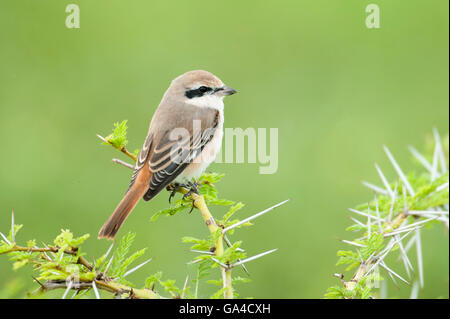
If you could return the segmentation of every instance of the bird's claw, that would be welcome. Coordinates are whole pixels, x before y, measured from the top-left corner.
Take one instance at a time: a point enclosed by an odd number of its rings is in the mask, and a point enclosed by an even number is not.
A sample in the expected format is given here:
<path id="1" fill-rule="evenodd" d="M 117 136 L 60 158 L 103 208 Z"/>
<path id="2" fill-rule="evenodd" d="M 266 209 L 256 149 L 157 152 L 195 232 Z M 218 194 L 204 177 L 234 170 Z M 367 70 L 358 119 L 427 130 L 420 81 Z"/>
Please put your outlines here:
<path id="1" fill-rule="evenodd" d="M 189 190 L 185 195 L 184 193 L 183 199 L 187 198 L 188 197 L 193 194 L 201 195 L 200 194 L 198 189 L 199 183 L 195 182 L 188 182 L 187 187 L 185 188 L 189 188 Z"/>
<path id="2" fill-rule="evenodd" d="M 198 189 L 198 186 L 201 185 L 197 182 L 195 181 L 193 182 L 188 182 L 189 191 L 183 196 L 183 199 L 185 199 L 193 194 L 201 195 Z M 192 199 L 192 204 L 189 214 L 191 213 L 195 206 L 195 201 L 196 200 Z"/>
<path id="3" fill-rule="evenodd" d="M 184 187 L 187 187 L 187 185 L 183 184 L 175 183 L 171 183 L 173 184 L 169 184 L 166 188 L 168 191 L 172 191 L 171 192 L 169 196 L 169 204 L 171 204 L 171 201 L 172 199 L 179 190 Z"/>
<path id="4" fill-rule="evenodd" d="M 169 196 L 169 202 L 170 204 L 172 199 L 175 195 L 181 188 L 186 188 L 190 190 L 185 194 L 184 194 L 182 198 L 183 200 L 190 196 L 190 195 L 195 194 L 199 195 L 200 194 L 198 189 L 199 183 L 195 181 L 193 182 L 189 182 L 186 184 L 175 183 L 169 184 L 166 188 L 167 190 L 171 192 Z"/>

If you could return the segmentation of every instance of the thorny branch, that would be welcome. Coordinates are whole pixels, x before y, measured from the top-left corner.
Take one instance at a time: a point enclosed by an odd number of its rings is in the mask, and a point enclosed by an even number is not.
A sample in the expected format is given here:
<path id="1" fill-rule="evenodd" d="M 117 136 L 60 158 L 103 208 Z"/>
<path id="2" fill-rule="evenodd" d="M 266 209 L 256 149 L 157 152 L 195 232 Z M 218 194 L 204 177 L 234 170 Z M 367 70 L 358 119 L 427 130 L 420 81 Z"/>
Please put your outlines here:
<path id="1" fill-rule="evenodd" d="M 417 296 L 418 286 L 423 287 L 424 279 L 420 231 L 425 224 L 434 221 L 440 221 L 448 229 L 449 225 L 448 198 L 446 205 L 431 207 L 421 211 L 411 210 L 408 204 L 407 196 L 416 201 L 416 193 L 420 190 L 415 190 L 387 147 L 383 147 L 399 178 L 402 186 L 402 194 L 398 194 L 398 184 L 393 187 L 389 184 L 379 166 L 375 164 L 377 170 L 384 187 L 379 187 L 367 182 L 362 183 L 375 192 L 375 212 L 371 211 L 369 206 L 366 212 L 350 209 L 353 213 L 367 217 L 367 223 L 362 223 L 356 219 L 350 218 L 359 226 L 366 230 L 366 235 L 359 239 L 369 238 L 373 232 L 383 235 L 384 239 L 390 239 L 383 249 L 376 251 L 365 260 L 361 258 L 358 268 L 350 281 L 344 281 L 342 274 L 335 274 L 342 282 L 347 291 L 353 291 L 361 281 L 369 276 L 379 265 L 386 271 L 395 284 L 395 277 L 410 286 L 410 283 L 386 265 L 385 258 L 395 246 L 398 246 L 408 277 L 412 278 L 410 272 L 414 270 L 407 253 L 412 244 L 416 244 L 417 251 L 419 283 L 414 283 L 412 296 Z M 433 132 L 435 140 L 435 146 L 433 160 L 431 164 L 416 150 L 412 146 L 410 149 L 413 155 L 428 171 L 432 182 L 448 173 L 447 163 L 439 135 L 436 128 Z M 381 218 L 376 193 L 390 197 L 391 203 L 389 213 Z M 428 197 L 439 192 L 448 191 L 448 174 L 446 179 Z M 403 200 L 404 204 L 403 208 L 394 216 L 394 205 L 399 198 Z M 366 247 L 358 242 L 343 240 L 341 241 L 361 249 Z M 413 236 L 407 245 L 403 245 L 402 240 L 409 236 L 411 233 Z"/>
<path id="2" fill-rule="evenodd" d="M 43 292 L 60 288 L 76 290 L 78 295 L 78 293 L 83 290 L 96 289 L 104 290 L 113 293 L 119 297 L 133 298 L 138 299 L 151 299 L 162 298 L 153 291 L 148 289 L 137 289 L 115 282 L 114 278 L 106 276 L 106 272 L 101 272 L 94 269 L 96 268 L 82 256 L 78 256 L 77 259 L 77 263 L 85 267 L 90 271 L 96 271 L 96 276 L 94 280 L 87 280 L 79 277 L 71 276 L 70 285 L 67 280 L 47 280 L 44 284 L 35 278 L 34 279 L 40 286 L 37 292 Z M 59 252 L 60 248 L 56 246 L 38 247 L 26 247 L 15 245 L 7 250 L 0 252 L 0 255 L 15 252 L 19 252 L 42 253 L 42 258 L 50 262 L 54 261 L 46 254 L 48 252 L 55 253 Z M 72 247 L 72 248 L 64 250 L 64 253 L 70 255 L 77 256 L 78 251 L 77 247 Z M 98 295 L 98 290 L 95 294 Z"/>

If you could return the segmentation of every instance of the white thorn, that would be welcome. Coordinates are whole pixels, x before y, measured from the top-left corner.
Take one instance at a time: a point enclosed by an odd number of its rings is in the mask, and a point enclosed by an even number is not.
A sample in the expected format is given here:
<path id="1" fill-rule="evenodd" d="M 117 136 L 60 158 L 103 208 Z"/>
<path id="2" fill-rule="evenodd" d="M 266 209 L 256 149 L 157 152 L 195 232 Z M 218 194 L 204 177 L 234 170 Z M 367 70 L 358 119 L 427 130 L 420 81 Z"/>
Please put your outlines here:
<path id="1" fill-rule="evenodd" d="M 403 182 L 407 188 L 408 191 L 411 196 L 414 196 L 415 194 L 413 189 L 406 177 L 394 158 L 389 150 L 385 145 L 384 148 L 384 149 L 393 166 L 400 178 Z"/>
<path id="2" fill-rule="evenodd" d="M 180 298 L 183 299 L 184 299 L 184 295 L 186 291 L 187 283 L 188 283 L 189 275 L 187 275 L 184 285 Z"/>
<path id="3" fill-rule="evenodd" d="M 358 220 L 352 217 L 350 217 L 351 220 L 357 224 L 365 228 L 367 228 L 367 226 Z"/>
<path id="4" fill-rule="evenodd" d="M 11 225 L 11 236 L 12 242 L 15 242 L 15 225 L 14 214 L 14 210 L 12 210 Z"/>
<path id="5" fill-rule="evenodd" d="M 379 264 L 384 268 L 390 273 L 398 278 L 402 281 L 409 285 L 409 282 L 403 278 L 394 271 L 387 266 L 384 261 Z"/>
<path id="6" fill-rule="evenodd" d="M 411 290 L 410 300 L 411 299 L 416 299 L 418 298 L 419 288 L 419 283 L 416 281 L 415 281 Z"/>
<path id="7" fill-rule="evenodd" d="M 355 209 L 349 208 L 349 212 L 350 211 L 354 213 L 358 214 L 362 216 L 369 217 L 369 214 L 371 219 L 372 218 L 376 220 L 383 221 L 384 221 L 384 220 L 373 215 L 370 215 L 369 213 L 365 213 L 357 210 Z"/>
<path id="8" fill-rule="evenodd" d="M 375 185 L 365 181 L 362 181 L 362 184 L 368 188 L 376 192 L 387 196 L 388 194 L 389 193 L 385 190 Z"/>
<path id="9" fill-rule="evenodd" d="M 356 246 L 359 247 L 366 247 L 366 245 L 364 245 L 350 241 L 346 240 L 341 240 L 341 241 L 350 245 Z"/>
<path id="10" fill-rule="evenodd" d="M 411 215 L 448 215 L 449 213 L 449 211 L 409 211 L 408 214 Z"/>
<path id="11" fill-rule="evenodd" d="M 395 203 L 397 191 L 398 186 L 398 182 L 396 182 L 396 183 L 392 198 L 391 200 L 392 200 L 389 212 L 388 221 L 390 222 L 392 219 L 393 210 Z"/>
<path id="12" fill-rule="evenodd" d="M 96 280 L 92 281 L 92 287 L 94 291 L 96 298 L 97 299 L 101 299 L 100 296 L 99 292 L 96 285 L 95 281 Z"/>
<path id="13" fill-rule="evenodd" d="M 381 170 L 379 166 L 375 163 L 375 166 L 378 173 L 388 193 L 390 197 L 392 197 L 393 193 L 391 188 L 387 180 Z"/>
<path id="14" fill-rule="evenodd" d="M 231 242 L 225 234 L 224 233 L 224 238 L 223 236 L 225 243 L 226 241 L 227 246 L 230 247 L 232 246 L 232 243 Z M 246 252 L 245 251 L 245 250 L 239 247 L 235 249 L 237 250 L 236 251 Z"/>
<path id="15" fill-rule="evenodd" d="M 372 270 L 376 268 L 379 263 L 383 261 L 383 260 L 394 246 L 395 245 L 395 241 L 391 239 L 391 241 L 389 242 L 384 250 L 380 252 L 380 256 L 378 257 L 376 257 L 376 261 L 372 266 L 366 273 L 367 274 L 369 274 Z M 411 233 L 411 231 L 401 237 L 400 240 L 402 240 Z M 374 251 L 374 253 L 366 260 L 370 260 L 375 253 Z"/>
<path id="16" fill-rule="evenodd" d="M 387 272 L 395 286 L 398 288 L 400 288 L 399 285 L 398 285 L 396 280 L 394 276 L 388 271 Z M 382 262 L 381 262 L 380 265 L 384 263 Z"/>
<path id="17" fill-rule="evenodd" d="M 225 233 L 232 229 L 233 229 L 241 225 L 258 217 L 284 204 L 290 200 L 288 199 L 271 207 L 266 209 L 247 218 L 243 220 L 224 229 L 223 229 L 222 233 Z"/>
<path id="18" fill-rule="evenodd" d="M 399 237 L 398 235 L 394 237 L 397 242 L 398 245 L 401 253 L 400 255 L 402 259 L 409 279 L 411 278 L 410 269 L 413 271 L 414 270 L 410 261 L 406 253 L 402 243 L 399 239 Z"/>
<path id="19" fill-rule="evenodd" d="M 424 227 L 422 226 L 418 227 L 405 228 L 397 231 L 397 230 L 384 234 L 384 237 L 396 236 L 397 235 L 402 234 L 406 232 L 410 232 L 417 229 Z"/>
<path id="20" fill-rule="evenodd" d="M 200 272 L 198 268 L 197 273 L 196 285 L 195 290 L 195 299 L 199 298 L 198 297 L 198 293 L 199 281 L 199 274 Z"/>
<path id="21" fill-rule="evenodd" d="M 73 281 L 71 279 L 67 285 L 67 287 L 61 299 L 65 299 L 68 292 L 69 292 L 73 285 Z"/>
<path id="22" fill-rule="evenodd" d="M 73 283 L 72 280 L 70 280 L 64 293 L 61 299 L 65 299 L 66 297 L 66 296 L 72 287 Z"/>
<path id="23" fill-rule="evenodd" d="M 231 266 L 231 267 L 235 267 L 237 266 L 245 263 L 256 259 L 271 253 L 275 252 L 277 249 L 277 248 L 259 254 L 245 259 L 236 263 L 232 265 Z"/>
<path id="24" fill-rule="evenodd" d="M 228 247 L 231 247 L 232 245 L 230 241 L 226 235 L 225 233 L 223 236 L 223 238 L 226 243 Z M 250 275 L 245 265 L 243 265 L 245 264 L 241 265 L 244 271 L 248 276 Z M 246 252 L 245 251 L 245 250 L 238 247 L 237 249 L 236 247 L 236 251 Z M 239 262 L 242 259 L 238 259 Z"/>
<path id="25" fill-rule="evenodd" d="M 106 143 L 108 143 L 109 145 L 109 143 L 105 138 L 98 134 L 96 134 L 97 137 Z"/>
<path id="26" fill-rule="evenodd" d="M 188 264 L 194 264 L 198 263 L 202 261 L 202 259 L 196 259 L 196 260 L 189 262 L 186 263 Z"/>
<path id="27" fill-rule="evenodd" d="M 216 254 L 210 251 L 194 250 L 190 250 L 191 252 L 205 254 L 211 255 L 215 255 Z"/>
<path id="28" fill-rule="evenodd" d="M 108 271 L 110 266 L 111 266 L 114 256 L 114 254 L 110 259 L 110 260 L 107 265 L 103 273 L 106 275 Z"/>
<path id="29" fill-rule="evenodd" d="M 433 220 L 437 218 L 436 216 L 434 217 L 433 217 L 420 221 L 411 224 L 405 225 L 407 226 L 400 227 L 394 230 L 397 231 L 402 230 L 415 227 L 416 226 L 426 223 Z"/>
<path id="30" fill-rule="evenodd" d="M 380 294 L 380 299 L 385 299 L 389 298 L 387 296 L 387 284 L 385 280 L 383 280 L 381 281 Z"/>
<path id="31" fill-rule="evenodd" d="M 152 260 L 152 258 L 151 258 L 147 260 L 135 267 L 126 272 L 123 276 L 124 277 L 125 277 L 134 272 L 145 265 L 146 264 Z"/>
<path id="32" fill-rule="evenodd" d="M 416 231 L 416 241 L 417 255 L 418 267 L 419 273 L 420 287 L 424 288 L 424 283 L 423 266 L 422 251 L 421 240 L 420 231 L 418 228 Z"/>
<path id="33" fill-rule="evenodd" d="M 433 128 L 433 132 L 436 142 L 437 145 L 439 145 L 439 157 L 441 169 L 441 171 L 444 175 L 447 172 L 446 161 L 444 152 L 443 152 L 441 140 L 438 132 L 437 128 Z"/>
<path id="34" fill-rule="evenodd" d="M 11 243 L 4 234 L 0 232 L 0 234 L 5 242 L 9 245 L 11 245 Z"/>
<path id="35" fill-rule="evenodd" d="M 445 188 L 449 188 L 449 182 L 447 182 L 441 185 L 436 188 L 435 192 L 439 192 L 445 189 Z"/>
<path id="36" fill-rule="evenodd" d="M 410 146 L 409 145 L 409 149 L 415 158 L 431 173 L 432 171 L 432 167 L 430 163 L 423 157 L 423 155 L 418 152 L 414 147 Z"/>
<path id="37" fill-rule="evenodd" d="M 375 197 L 376 213 L 377 214 L 379 230 L 380 231 L 382 230 L 382 226 L 381 222 L 382 218 L 381 220 L 379 212 L 378 202 L 376 194 L 374 195 Z"/>
<path id="38" fill-rule="evenodd" d="M 437 144 L 436 143 L 433 155 L 433 159 L 431 177 L 431 181 L 434 181 L 438 176 L 439 178 L 438 169 L 438 159 L 439 145 Z"/>
<path id="39" fill-rule="evenodd" d="M 415 237 L 412 237 L 408 242 L 405 247 L 405 252 L 407 253 L 413 245 L 415 242 Z"/>
<path id="40" fill-rule="evenodd" d="M 104 258 L 106 259 L 111 251 L 114 245 L 114 243 L 112 243 L 109 247 L 106 253 L 105 252 L 105 257 Z"/>
<path id="41" fill-rule="evenodd" d="M 225 269 L 231 268 L 226 265 L 222 263 L 218 260 L 215 258 L 211 257 L 211 259 Z M 196 261 L 192 262 L 195 263 L 195 262 Z"/>

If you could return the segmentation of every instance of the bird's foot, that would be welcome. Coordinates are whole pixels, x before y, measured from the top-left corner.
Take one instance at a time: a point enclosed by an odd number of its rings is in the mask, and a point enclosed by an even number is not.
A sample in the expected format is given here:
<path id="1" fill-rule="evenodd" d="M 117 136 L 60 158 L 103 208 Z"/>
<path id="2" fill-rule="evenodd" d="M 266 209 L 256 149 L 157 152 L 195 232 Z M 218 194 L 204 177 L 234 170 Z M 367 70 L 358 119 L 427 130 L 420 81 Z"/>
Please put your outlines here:
<path id="1" fill-rule="evenodd" d="M 195 181 L 193 182 L 188 182 L 186 186 L 188 186 L 185 188 L 189 188 L 189 190 L 183 197 L 184 200 L 186 198 L 193 194 L 201 195 L 200 194 L 198 188 L 199 185 L 200 184 Z"/>
<path id="2" fill-rule="evenodd" d="M 171 183 L 173 184 L 169 184 L 166 188 L 168 191 L 172 191 L 171 192 L 169 196 L 169 202 L 170 204 L 172 199 L 178 191 L 182 188 L 188 188 L 189 186 L 189 185 L 177 183 Z"/>

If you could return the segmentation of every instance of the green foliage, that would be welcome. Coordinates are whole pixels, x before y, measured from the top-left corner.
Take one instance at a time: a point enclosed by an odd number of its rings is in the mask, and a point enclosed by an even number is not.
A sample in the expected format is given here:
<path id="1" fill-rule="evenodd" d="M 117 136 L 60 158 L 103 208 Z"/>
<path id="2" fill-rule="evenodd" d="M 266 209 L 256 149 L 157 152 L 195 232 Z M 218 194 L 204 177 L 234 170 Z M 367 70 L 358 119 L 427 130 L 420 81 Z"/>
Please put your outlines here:
<path id="1" fill-rule="evenodd" d="M 130 248 L 135 238 L 135 234 L 129 233 L 122 237 L 117 248 L 114 250 L 112 258 L 116 261 L 111 264 L 107 274 L 105 271 L 107 265 L 105 264 L 106 254 L 97 259 L 95 263 L 91 264 L 83 257 L 82 249 L 81 245 L 89 238 L 89 233 L 79 237 L 74 237 L 72 232 L 68 230 L 61 230 L 61 233 L 57 235 L 52 244 L 37 247 L 35 240 L 28 240 L 26 246 L 18 246 L 14 243 L 9 244 L 3 239 L 0 244 L 0 254 L 7 254 L 13 263 L 13 269 L 17 270 L 26 265 L 31 265 L 36 273 L 37 271 L 36 279 L 42 285 L 39 292 L 44 292 L 46 286 L 50 286 L 53 284 L 64 284 L 69 281 L 90 283 L 94 280 L 102 279 L 110 285 L 125 284 L 130 287 L 134 287 L 134 285 L 124 280 L 123 277 L 130 265 L 144 254 L 147 249 L 142 249 L 129 255 Z M 16 235 L 21 226 L 16 225 Z"/>
<path id="2" fill-rule="evenodd" d="M 391 191 L 402 195 L 397 195 L 394 202 L 390 196 L 377 194 L 374 200 L 357 206 L 356 210 L 371 217 L 370 234 L 368 225 L 356 223 L 350 226 L 345 230 L 353 232 L 362 232 L 361 236 L 355 239 L 350 243 L 353 250 L 341 250 L 337 251 L 338 260 L 336 265 L 346 265 L 345 272 L 358 267 L 365 267 L 366 271 L 378 258 L 372 259 L 373 256 L 378 256 L 386 247 L 387 243 L 392 237 L 385 236 L 406 224 L 424 220 L 429 217 L 404 215 L 411 211 L 429 211 L 449 204 L 449 187 L 439 187 L 449 182 L 448 172 L 433 180 L 429 172 L 418 173 L 413 171 L 405 176 L 415 192 L 414 196 L 410 195 L 400 178 L 389 184 Z M 354 285 L 335 286 L 328 288 L 324 298 L 370 298 L 373 293 L 372 289 L 373 285 L 368 283 L 380 282 L 383 278 L 376 272 L 365 273 Z M 427 222 L 425 226 L 430 227 L 436 222 L 432 220 Z M 395 251 L 400 247 L 396 243 L 389 251 Z M 378 216 L 384 221 L 379 223 L 375 221 Z M 388 215 L 392 218 L 386 223 Z"/>
<path id="3" fill-rule="evenodd" d="M 127 294 L 119 293 L 123 297 L 132 297 L 131 288 L 136 286 L 124 278 L 131 265 L 145 254 L 146 248 L 131 253 L 131 248 L 136 236 L 133 232 L 125 234 L 117 243 L 111 254 L 105 253 L 98 258 L 88 267 L 85 262 L 80 262 L 80 258 L 84 256 L 82 252 L 82 246 L 89 237 L 89 233 L 76 238 L 69 230 L 62 229 L 51 244 L 38 249 L 35 239 L 27 241 L 26 246 L 17 246 L 12 241 L 11 231 L 7 238 L 10 244 L 3 238 L 0 242 L 0 254 L 7 254 L 13 263 L 13 269 L 17 270 L 27 265 L 32 265 L 37 274 L 36 279 L 44 285 L 57 283 L 61 284 L 73 280 L 90 283 L 94 280 L 102 280 L 113 285 L 123 285 L 131 289 Z M 239 241 L 224 249 L 222 256 L 216 256 L 208 252 L 214 252 L 216 243 L 222 234 L 220 227 L 216 232 L 210 233 L 208 237 L 203 239 L 187 236 L 182 238 L 183 242 L 191 245 L 191 249 L 205 252 L 194 257 L 193 261 L 197 267 L 197 277 L 191 281 L 197 286 L 201 281 L 220 286 L 218 291 L 210 297 L 217 298 L 223 297 L 222 281 L 210 279 L 212 270 L 218 267 L 218 262 L 229 265 L 247 256 L 240 248 L 243 242 Z M 200 180 L 199 190 L 209 205 L 231 206 L 217 223 L 223 227 L 227 227 L 239 221 L 238 219 L 230 220 L 245 205 L 219 198 L 215 184 L 223 178 L 223 174 L 209 173 L 202 176 Z M 187 286 L 184 291 L 177 286 L 174 280 L 168 279 L 162 280 L 162 272 L 158 272 L 146 278 L 144 288 L 152 290 L 159 288 L 174 298 L 178 298 L 182 295 L 186 298 L 198 297 L 190 293 L 191 287 Z M 179 199 L 172 207 L 157 214 L 151 219 L 155 220 L 162 215 L 173 215 L 191 207 L 192 203 L 187 199 Z M 247 278 L 237 277 L 231 279 L 235 284 L 250 282 Z M 117 126 L 117 135 L 124 137 L 123 133 L 126 127 L 123 123 Z M 23 225 L 15 225 L 15 238 Z"/>
<path id="4" fill-rule="evenodd" d="M 215 244 L 222 234 L 221 230 L 240 221 L 239 219 L 230 220 L 235 214 L 244 207 L 243 203 L 219 198 L 217 190 L 214 185 L 223 178 L 224 174 L 217 174 L 213 173 L 209 174 L 205 174 L 201 177 L 200 182 L 199 191 L 204 197 L 206 202 L 210 205 L 231 206 L 225 214 L 216 223 L 220 226 L 217 232 L 210 234 L 208 238 L 200 239 L 192 237 L 183 237 L 182 240 L 185 243 L 191 244 L 190 249 L 195 250 L 204 251 L 205 253 L 195 256 L 191 262 L 198 265 L 198 278 L 192 281 L 197 284 L 199 280 L 208 277 L 210 273 L 210 269 L 216 268 L 220 265 L 216 262 L 226 265 L 230 265 L 238 261 L 247 257 L 246 253 L 241 249 L 242 241 L 238 241 L 232 244 L 231 247 L 226 248 L 221 256 L 217 256 L 207 252 L 215 252 Z M 219 298 L 223 296 L 224 290 L 222 286 L 222 279 L 218 280 L 207 280 L 206 283 L 217 285 L 219 283 L 220 289 L 213 294 L 210 298 Z M 243 283 L 248 281 L 240 277 L 232 278 L 232 282 L 238 282 Z M 236 228 L 253 225 L 249 222 L 241 225 Z M 234 229 L 228 232 L 229 237 L 233 234 Z M 186 205 L 191 205 L 191 202 L 187 202 Z"/>
<path id="5" fill-rule="evenodd" d="M 110 268 L 110 272 L 111 276 L 120 278 L 126 270 L 126 267 L 123 267 L 125 258 L 129 251 L 132 244 L 133 244 L 135 237 L 134 233 L 129 232 L 120 239 L 118 246 L 114 251 L 112 259 L 112 263 Z"/>
<path id="6" fill-rule="evenodd" d="M 113 133 L 106 137 L 105 139 L 112 145 L 116 148 L 120 149 L 124 147 L 128 144 L 127 135 L 127 120 L 125 120 L 120 123 L 114 123 L 114 128 L 115 126 Z M 104 142 L 103 144 L 107 145 L 109 144 Z"/>

